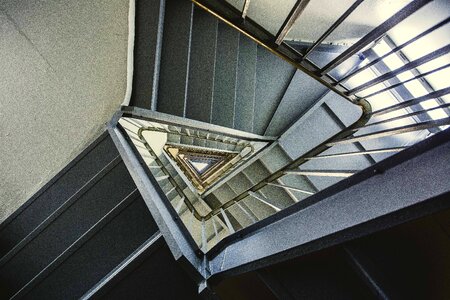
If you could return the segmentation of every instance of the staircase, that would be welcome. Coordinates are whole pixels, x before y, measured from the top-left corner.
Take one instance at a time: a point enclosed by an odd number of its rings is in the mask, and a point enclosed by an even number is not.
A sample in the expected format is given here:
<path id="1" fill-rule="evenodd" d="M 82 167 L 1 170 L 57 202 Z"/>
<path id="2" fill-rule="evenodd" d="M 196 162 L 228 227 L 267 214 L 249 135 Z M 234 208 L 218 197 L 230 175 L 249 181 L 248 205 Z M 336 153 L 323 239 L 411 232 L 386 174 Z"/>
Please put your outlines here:
<path id="1" fill-rule="evenodd" d="M 338 54 L 325 50 L 310 52 L 314 63 L 305 58 L 314 45 L 294 42 L 273 45 L 273 40 L 259 40 L 252 30 L 265 36 L 271 35 L 247 19 L 226 18 L 237 11 L 224 1 L 214 2 L 209 13 L 201 3 L 209 1 L 150 0 L 136 1 L 133 86 L 130 103 L 116 114 L 105 132 L 6 221 L 0 225 L 0 299 L 98 299 L 145 299 L 151 296 L 158 299 L 196 299 L 203 296 L 241 297 L 232 293 L 246 284 L 257 286 L 261 298 L 331 297 L 350 299 L 386 296 L 371 276 L 383 278 L 366 265 L 358 247 L 370 256 L 375 254 L 356 238 L 363 236 L 345 231 L 410 208 L 397 199 L 379 199 L 372 217 L 370 205 L 352 206 L 352 201 L 364 204 L 377 190 L 364 189 L 345 198 L 331 199 L 340 193 L 404 163 L 408 170 L 408 159 L 421 159 L 427 145 L 441 149 L 449 146 L 435 137 L 404 154 L 392 156 L 443 129 L 450 121 L 448 117 L 437 120 L 424 117 L 429 111 L 448 109 L 448 103 L 432 108 L 417 109 L 420 103 L 446 95 L 448 87 L 426 95 L 385 105 L 372 104 L 350 91 L 360 88 L 359 83 L 342 83 L 336 79 L 364 67 L 366 57 L 351 47 L 341 47 Z M 229 154 L 231 158 L 201 190 L 186 171 L 167 150 L 167 146 L 207 153 Z M 366 234 L 399 224 L 398 220 L 410 220 L 415 214 L 406 214 L 404 219 L 392 217 L 388 224 L 367 230 Z M 315 266 L 331 264 L 349 279 L 329 274 L 325 267 L 316 272 Z M 292 279 L 298 277 L 312 285 L 300 290 Z M 346 55 L 345 64 L 338 64 L 332 69 L 327 62 L 339 59 L 340 55 Z M 351 218 L 343 218 L 330 225 L 326 222 L 351 211 Z M 212 9 L 222 6 L 228 14 L 220 15 Z M 291 239 L 279 242 L 282 233 L 291 234 Z M 445 185 L 438 178 L 435 190 Z M 393 209 L 379 213 L 384 205 Z M 329 275 L 322 285 L 323 271 Z M 375 74 L 373 81 L 386 75 Z M 438 209 L 432 208 L 426 214 L 435 213 Z M 386 78 L 390 85 L 399 83 Z M 300 237 L 305 239 L 291 247 Z M 443 200 L 433 196 L 434 203 Z"/>
<path id="2" fill-rule="evenodd" d="M 4 222 L 1 227 L 0 294 L 1 299 L 68 299 L 81 298 L 86 293 L 97 298 L 121 298 L 121 291 L 126 290 L 128 295 L 132 289 L 138 295 L 144 295 L 150 291 L 158 288 L 168 277 L 180 283 L 177 289 L 163 292 L 169 297 L 177 298 L 189 295 L 196 298 L 196 288 L 191 283 L 191 279 L 179 268 L 162 238 L 154 221 L 127 170 L 109 135 L 104 133 L 27 202 L 22 208 Z M 122 279 L 119 284 L 111 284 L 110 277 L 119 273 Z M 153 278 L 143 286 L 140 281 L 144 278 Z M 135 255 L 144 253 L 137 262 Z"/>
<path id="3" fill-rule="evenodd" d="M 157 98 L 156 103 L 148 103 L 150 97 L 134 98 L 130 105 L 146 108 L 156 107 L 156 111 L 262 135 L 278 136 L 301 116 L 315 101 L 327 92 L 327 88 L 286 62 L 280 59 L 242 34 L 190 2 L 170 0 L 165 3 L 164 21 L 159 25 L 163 33 L 161 39 L 161 63 L 157 69 L 151 71 L 159 74 Z M 156 31 L 146 33 L 156 35 Z M 146 78 L 151 83 L 152 77 Z"/>

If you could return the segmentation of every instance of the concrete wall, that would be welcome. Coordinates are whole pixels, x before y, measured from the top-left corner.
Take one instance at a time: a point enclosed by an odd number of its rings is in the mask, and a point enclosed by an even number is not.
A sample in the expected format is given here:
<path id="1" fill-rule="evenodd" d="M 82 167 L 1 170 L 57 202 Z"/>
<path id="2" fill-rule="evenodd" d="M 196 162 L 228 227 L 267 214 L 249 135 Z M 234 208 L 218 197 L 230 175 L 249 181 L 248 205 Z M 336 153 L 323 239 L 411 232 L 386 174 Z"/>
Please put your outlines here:
<path id="1" fill-rule="evenodd" d="M 128 28 L 128 0 L 71 0 L 67 1 L 21 0 L 0 0 L 0 182 L 0 222 L 7 217 L 81 151 L 83 147 L 99 133 L 123 100 L 126 87 L 126 67 Z"/>

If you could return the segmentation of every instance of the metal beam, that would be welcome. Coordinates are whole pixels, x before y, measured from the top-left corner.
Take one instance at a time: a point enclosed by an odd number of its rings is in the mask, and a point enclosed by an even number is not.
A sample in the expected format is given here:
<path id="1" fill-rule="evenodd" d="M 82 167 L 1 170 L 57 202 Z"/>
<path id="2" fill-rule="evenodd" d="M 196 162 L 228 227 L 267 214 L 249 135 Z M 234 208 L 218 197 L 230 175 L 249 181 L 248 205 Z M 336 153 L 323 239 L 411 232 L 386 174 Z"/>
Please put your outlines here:
<path id="1" fill-rule="evenodd" d="M 227 229 L 228 227 L 229 234 L 231 234 L 235 232 L 235 231 L 226 213 L 223 209 L 224 208 L 220 208 L 220 210 L 221 214 L 224 219 L 226 223 Z"/>
<path id="2" fill-rule="evenodd" d="M 295 191 L 310 195 L 312 195 L 315 193 L 306 190 L 295 187 L 279 184 L 274 183 L 270 182 L 272 183 L 268 183 L 268 185 L 279 187 L 281 188 Z"/>
<path id="3" fill-rule="evenodd" d="M 300 202 L 241 231 L 241 236 L 227 242 L 222 249 L 209 258 L 213 280 L 254 270 L 313 252 L 388 228 L 450 207 L 450 182 L 447 177 L 450 172 L 450 130 L 445 130 L 360 172 L 358 176 L 347 178 L 336 184 L 309 197 L 310 205 L 306 207 Z M 414 174 L 414 176 L 405 176 L 405 174 Z"/>
<path id="4" fill-rule="evenodd" d="M 433 99 L 450 94 L 450 87 L 447 87 L 420 97 L 408 100 L 379 110 L 373 112 L 368 115 L 373 116 L 378 116 L 395 111 L 401 109 L 411 106 L 416 105 L 420 103 L 428 100 Z"/>
<path id="5" fill-rule="evenodd" d="M 353 175 L 359 171 L 355 170 L 297 170 L 291 171 L 293 170 L 289 171 L 286 171 L 285 174 L 288 175 L 296 175 L 309 176 L 330 177 L 348 177 Z"/>
<path id="6" fill-rule="evenodd" d="M 356 87 L 352 89 L 347 92 L 348 95 L 353 95 L 359 92 L 369 88 L 377 84 L 390 79 L 404 72 L 415 68 L 430 61 L 440 57 L 449 53 L 450 53 L 450 44 L 449 44 L 428 54 L 423 56 L 400 67 L 390 72 L 384 74 Z"/>
<path id="7" fill-rule="evenodd" d="M 406 84 L 407 83 L 427 76 L 440 71 L 449 67 L 450 67 L 450 63 L 429 71 L 428 71 L 424 73 L 421 73 L 418 75 L 405 81 L 400 82 L 389 86 L 380 90 L 374 92 L 366 96 L 365 97 L 365 98 L 369 98 L 379 94 Z"/>
<path id="8" fill-rule="evenodd" d="M 366 128 L 371 126 L 378 125 L 390 122 L 396 121 L 401 119 L 408 118 L 413 116 L 425 114 L 433 111 L 448 108 L 450 107 L 450 103 L 448 103 L 441 105 L 425 110 L 417 111 L 403 115 L 398 116 L 396 117 L 390 118 L 372 123 L 366 125 L 359 128 L 352 129 L 353 131 L 357 131 L 363 128 Z"/>
<path id="9" fill-rule="evenodd" d="M 396 47 L 387 53 L 375 59 L 367 64 L 352 72 L 340 79 L 338 82 L 344 82 L 355 75 L 383 60 L 385 58 L 401 50 L 407 46 L 415 42 L 419 39 L 431 33 L 437 29 L 449 23 L 450 21 L 450 17 L 449 17 L 435 25 L 406 42 Z"/>
<path id="10" fill-rule="evenodd" d="M 241 209 L 239 210 L 243 211 L 246 216 L 250 219 L 252 223 L 257 222 L 257 219 L 253 216 L 252 215 L 249 211 L 242 206 L 240 202 L 237 202 L 236 205 Z"/>
<path id="11" fill-rule="evenodd" d="M 247 15 L 248 10 L 250 5 L 250 1 L 252 0 L 245 0 L 242 11 L 242 19 L 245 19 Z"/>
<path id="12" fill-rule="evenodd" d="M 289 32 L 296 21 L 302 13 L 308 4 L 310 0 L 298 0 L 294 6 L 291 10 L 288 16 L 279 30 L 276 36 L 275 41 L 276 44 L 279 45 L 281 44 L 288 33 Z M 282 5 L 281 2 L 280 5 Z"/>
<path id="13" fill-rule="evenodd" d="M 366 283 L 378 299 L 388 300 L 394 298 L 386 287 L 387 286 L 383 285 L 377 273 L 373 268 L 371 263 L 357 248 L 352 246 L 352 245 L 348 243 L 343 246 L 343 251 L 346 255 L 349 261 L 353 268 L 362 280 Z"/>
<path id="14" fill-rule="evenodd" d="M 446 118 L 418 123 L 397 127 L 391 128 L 384 130 L 347 138 L 328 143 L 326 145 L 332 146 L 340 144 L 344 144 L 358 142 L 378 138 L 400 134 L 422 130 L 427 129 L 448 125 L 450 125 L 450 117 Z"/>
<path id="15" fill-rule="evenodd" d="M 127 275 L 129 274 L 126 272 L 138 266 L 150 256 L 164 245 L 164 240 L 160 232 L 156 232 L 129 256 L 124 260 L 115 268 L 102 279 L 93 287 L 80 298 L 81 300 L 96 299 L 106 295 L 106 294 L 110 289 Z"/>
<path id="16" fill-rule="evenodd" d="M 282 210 L 278 207 L 272 204 L 265 198 L 261 196 L 254 192 L 249 192 L 248 194 L 261 202 L 275 210 L 277 212 L 281 211 Z"/>
<path id="17" fill-rule="evenodd" d="M 353 152 L 338 153 L 334 154 L 325 155 L 321 155 L 313 157 L 308 157 L 305 159 L 310 160 L 314 160 L 332 158 L 355 156 L 371 154 L 383 153 L 394 152 L 398 152 L 405 149 L 407 147 L 395 147 L 391 148 L 386 148 L 369 150 L 365 150 Z"/>
<path id="18" fill-rule="evenodd" d="M 339 65 L 352 56 L 356 54 L 371 43 L 381 37 L 400 22 L 405 19 L 418 10 L 433 0 L 415 0 L 403 8 L 394 15 L 377 27 L 370 32 L 356 43 L 350 47 L 336 58 L 329 63 L 319 71 L 320 76 L 327 73 Z"/>

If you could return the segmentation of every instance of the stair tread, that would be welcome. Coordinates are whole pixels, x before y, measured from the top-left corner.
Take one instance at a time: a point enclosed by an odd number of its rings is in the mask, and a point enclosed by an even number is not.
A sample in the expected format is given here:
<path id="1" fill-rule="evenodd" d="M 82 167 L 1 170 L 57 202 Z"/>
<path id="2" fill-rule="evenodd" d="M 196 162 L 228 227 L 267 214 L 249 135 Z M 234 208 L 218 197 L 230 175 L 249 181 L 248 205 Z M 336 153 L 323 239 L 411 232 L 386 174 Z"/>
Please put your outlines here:
<path id="1" fill-rule="evenodd" d="M 184 117 L 185 113 L 189 60 L 193 7 L 192 2 L 180 2 L 176 0 L 167 0 L 165 6 L 165 13 L 164 30 L 162 46 L 159 86 L 157 107 L 158 111 Z"/>
<path id="2" fill-rule="evenodd" d="M 0 277 L 0 281 L 5 282 L 9 282 L 8 287 L 12 290 L 17 290 L 30 280 L 61 253 L 88 230 L 118 203 L 134 190 L 135 186 L 123 163 L 121 163 L 108 174 L 107 174 L 89 190 L 78 198 L 74 203 L 60 214 L 54 221 L 50 223 L 35 237 L 21 248 L 18 253 L 3 265 Z M 21 269 L 21 273 L 16 271 Z"/>
<path id="3" fill-rule="evenodd" d="M 190 57 L 188 91 L 187 96 L 186 115 L 188 118 L 210 123 L 211 121 L 211 113 L 213 96 L 214 76 L 216 53 L 217 27 L 218 22 L 216 18 L 212 16 L 207 12 L 199 8 L 195 7 L 193 15 L 192 42 Z"/>
<path id="4" fill-rule="evenodd" d="M 275 56 L 267 50 L 258 45 L 257 52 L 256 81 L 256 88 L 254 112 L 254 127 L 253 131 L 258 134 L 263 134 L 283 95 L 296 69 L 288 63 L 278 57 Z"/>
<path id="5" fill-rule="evenodd" d="M 293 123 L 329 90 L 324 86 L 308 75 L 299 70 L 298 69 L 289 84 L 265 132 L 266 135 L 275 136 L 279 135 Z"/>
<path id="6" fill-rule="evenodd" d="M 234 124 L 234 111 L 236 92 L 236 84 L 237 64 L 239 41 L 239 33 L 235 30 L 226 24 L 219 22 L 218 25 L 218 30 L 216 58 L 214 81 L 214 87 L 212 113 L 212 123 L 226 127 L 233 128 Z"/>
<path id="7" fill-rule="evenodd" d="M 107 274 L 146 240 L 157 231 L 157 227 L 150 214 L 142 198 L 138 197 L 135 201 L 84 244 L 72 255 L 65 260 L 61 265 L 26 295 L 25 299 L 46 299 L 61 298 L 65 299 L 82 296 L 90 288 Z M 105 256 L 105 249 L 108 249 L 108 255 Z"/>
<path id="8" fill-rule="evenodd" d="M 238 60 L 237 77 L 236 100 L 236 104 L 234 125 L 235 129 L 251 132 L 253 131 L 254 107 L 255 103 L 256 72 L 257 44 L 241 33 L 239 39 L 239 49 Z"/>

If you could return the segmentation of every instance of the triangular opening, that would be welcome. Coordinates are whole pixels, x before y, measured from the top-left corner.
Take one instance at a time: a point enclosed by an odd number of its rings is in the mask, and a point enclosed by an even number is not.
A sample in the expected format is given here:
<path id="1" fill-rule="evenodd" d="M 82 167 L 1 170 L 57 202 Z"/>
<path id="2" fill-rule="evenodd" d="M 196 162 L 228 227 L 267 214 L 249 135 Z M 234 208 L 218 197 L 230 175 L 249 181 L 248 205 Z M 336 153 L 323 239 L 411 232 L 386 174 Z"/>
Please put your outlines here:
<path id="1" fill-rule="evenodd" d="M 201 176 L 216 165 L 218 163 L 223 160 L 221 158 L 213 157 L 206 158 L 204 157 L 197 157 L 190 155 L 186 156 L 188 157 L 184 156 L 184 158 L 193 168 L 197 173 L 200 177 Z"/>
<path id="2" fill-rule="evenodd" d="M 228 163 L 238 154 L 225 151 L 207 149 L 199 149 L 185 146 L 173 145 L 166 145 L 165 148 L 166 152 L 171 156 L 188 178 L 200 192 L 204 191 L 206 187 L 210 185 L 218 179 L 224 171 L 230 167 Z"/>
<path id="3" fill-rule="evenodd" d="M 207 163 L 201 162 L 194 162 L 190 161 L 190 163 L 199 174 L 200 174 L 211 166 L 212 165 Z"/>

